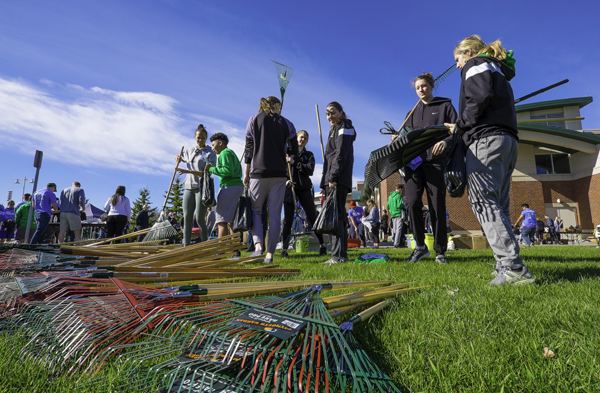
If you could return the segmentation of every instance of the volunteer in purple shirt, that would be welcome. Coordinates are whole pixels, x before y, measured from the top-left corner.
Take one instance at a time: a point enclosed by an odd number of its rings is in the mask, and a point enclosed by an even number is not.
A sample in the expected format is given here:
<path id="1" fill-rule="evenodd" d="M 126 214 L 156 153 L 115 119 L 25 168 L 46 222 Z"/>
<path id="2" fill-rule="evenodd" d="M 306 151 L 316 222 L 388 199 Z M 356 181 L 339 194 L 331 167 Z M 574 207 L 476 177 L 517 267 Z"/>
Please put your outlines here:
<path id="1" fill-rule="evenodd" d="M 49 223 L 53 212 L 59 212 L 59 208 L 57 203 L 57 199 L 54 193 L 56 192 L 56 183 L 48 183 L 46 187 L 34 193 L 33 198 L 37 228 L 32 240 L 31 244 L 41 244 L 44 234 Z"/>
<path id="2" fill-rule="evenodd" d="M 14 238 L 15 226 L 15 202 L 12 200 L 8 200 L 7 206 L 4 210 L 0 212 L 0 244 L 4 243 L 6 240 L 10 240 Z M 2 204 L 0 206 L 3 210 Z"/>
<path id="3" fill-rule="evenodd" d="M 536 229 L 536 212 L 532 209 L 530 209 L 528 204 L 521 204 L 522 212 L 520 216 L 515 224 L 515 227 L 519 225 L 522 221 L 521 230 L 522 237 L 525 242 L 527 246 L 531 246 L 534 240 L 533 236 L 534 236 Z"/>

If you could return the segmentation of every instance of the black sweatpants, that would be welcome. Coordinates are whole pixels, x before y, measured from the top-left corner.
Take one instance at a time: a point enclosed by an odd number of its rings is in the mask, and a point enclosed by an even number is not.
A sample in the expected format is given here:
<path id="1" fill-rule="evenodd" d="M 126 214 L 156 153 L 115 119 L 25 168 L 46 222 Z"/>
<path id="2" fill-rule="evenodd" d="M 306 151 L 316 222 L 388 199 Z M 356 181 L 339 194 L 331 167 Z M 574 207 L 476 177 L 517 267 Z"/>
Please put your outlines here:
<path id="1" fill-rule="evenodd" d="M 408 211 L 410 218 L 411 226 L 411 230 L 417 246 L 424 246 L 425 228 L 422 207 L 423 209 L 422 197 L 424 190 L 426 191 L 434 237 L 434 249 L 437 255 L 441 255 L 445 254 L 447 247 L 446 205 L 445 203 L 446 191 L 444 180 L 444 168 L 440 166 L 422 164 L 415 170 L 405 167 L 405 178 L 406 182 L 405 189 L 405 202 L 408 206 Z"/>
<path id="2" fill-rule="evenodd" d="M 295 189 L 296 197 L 306 214 L 306 217 L 309 223 L 313 226 L 317 218 L 317 214 L 311 189 L 302 190 L 298 189 Z M 292 225 L 293 224 L 295 207 L 292 203 L 284 203 L 284 218 L 282 234 L 283 246 L 283 250 L 287 250 L 289 246 L 289 242 Z M 315 233 L 315 234 L 321 244 L 325 243 L 322 235 Z"/>
<path id="3" fill-rule="evenodd" d="M 338 233 L 332 237 L 332 258 L 338 260 L 342 259 L 347 260 L 348 256 L 347 252 L 348 244 L 348 218 L 345 206 L 347 196 L 350 191 L 350 189 L 338 184 L 336 187 L 336 198 L 338 206 L 338 217 L 340 225 L 338 229 Z M 326 190 L 326 196 L 329 192 L 329 188 L 327 185 Z"/>

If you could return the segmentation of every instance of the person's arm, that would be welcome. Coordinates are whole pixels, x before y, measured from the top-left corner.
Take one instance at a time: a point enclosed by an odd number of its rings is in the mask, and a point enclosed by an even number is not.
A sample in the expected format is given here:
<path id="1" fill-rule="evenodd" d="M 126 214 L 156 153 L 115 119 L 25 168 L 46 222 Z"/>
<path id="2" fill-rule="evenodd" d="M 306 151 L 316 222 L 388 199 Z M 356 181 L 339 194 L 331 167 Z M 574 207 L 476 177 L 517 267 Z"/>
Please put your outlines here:
<path id="1" fill-rule="evenodd" d="M 81 189 L 80 196 L 80 205 L 82 210 L 85 210 L 85 193 L 83 189 Z"/>
<path id="2" fill-rule="evenodd" d="M 341 171 L 345 167 L 347 162 L 353 157 L 351 151 L 356 132 L 353 128 L 345 128 L 342 126 L 339 130 L 333 131 L 337 134 L 332 137 L 336 138 L 336 150 L 332 153 L 330 170 L 328 173 L 328 179 L 325 180 L 329 183 L 336 184 Z"/>
<path id="3" fill-rule="evenodd" d="M 127 218 L 128 223 L 130 222 L 131 216 L 131 205 L 129 200 L 127 197 L 123 197 L 123 200 Z"/>
<path id="4" fill-rule="evenodd" d="M 244 173 L 244 177 L 243 182 L 246 187 L 249 187 L 250 175 L 250 164 L 248 163 L 245 164 Z"/>
<path id="5" fill-rule="evenodd" d="M 309 158 L 306 163 L 302 163 L 301 160 L 295 161 L 294 163 L 294 167 L 301 173 L 309 177 L 313 175 L 315 166 L 315 161 L 314 154 L 311 152 L 307 151 L 306 153 L 309 157 Z"/>
<path id="6" fill-rule="evenodd" d="M 514 225 L 517 226 L 519 225 L 524 218 L 525 217 L 521 214 L 518 219 Z"/>
<path id="7" fill-rule="evenodd" d="M 450 135 L 435 145 L 434 146 L 431 152 L 435 155 L 439 155 L 454 148 L 454 135 Z M 455 124 L 457 120 L 457 113 L 454 107 L 451 102 L 445 102 L 444 105 L 444 123 L 448 123 Z"/>
<path id="8" fill-rule="evenodd" d="M 249 187 L 250 175 L 250 167 L 252 160 L 254 152 L 254 131 L 253 124 L 255 119 L 257 115 L 253 115 L 249 120 L 247 124 L 245 138 L 246 136 L 245 153 L 244 161 L 245 163 L 243 184 L 247 187 Z"/>
<path id="9" fill-rule="evenodd" d="M 109 197 L 109 198 L 105 204 L 104 206 L 104 210 L 107 214 L 110 211 L 111 207 L 111 201 L 112 197 Z"/>

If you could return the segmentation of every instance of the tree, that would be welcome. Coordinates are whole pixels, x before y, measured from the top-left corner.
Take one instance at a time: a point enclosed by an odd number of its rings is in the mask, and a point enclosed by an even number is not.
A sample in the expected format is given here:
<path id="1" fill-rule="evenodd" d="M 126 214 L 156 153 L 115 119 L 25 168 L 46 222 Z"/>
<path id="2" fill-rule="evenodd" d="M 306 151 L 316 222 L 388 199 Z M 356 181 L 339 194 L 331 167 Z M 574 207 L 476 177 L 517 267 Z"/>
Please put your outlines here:
<path id="1" fill-rule="evenodd" d="M 167 200 L 167 209 L 171 212 L 175 212 L 179 218 L 183 215 L 183 201 L 184 187 L 179 177 L 176 177 L 171 188 L 171 191 Z M 164 195 L 166 196 L 166 192 Z"/>
<path id="2" fill-rule="evenodd" d="M 147 185 L 139 190 L 139 197 L 133 201 L 132 213 L 131 218 L 134 223 L 138 213 L 143 210 L 143 206 L 146 205 L 151 206 L 152 204 L 150 200 L 150 191 Z M 154 223 L 154 217 L 156 216 L 157 212 L 156 213 L 157 208 L 155 207 L 153 208 L 151 207 L 148 212 L 150 219 L 150 225 L 152 226 Z M 130 232 L 135 231 L 135 226 L 133 222 L 130 228 Z"/>

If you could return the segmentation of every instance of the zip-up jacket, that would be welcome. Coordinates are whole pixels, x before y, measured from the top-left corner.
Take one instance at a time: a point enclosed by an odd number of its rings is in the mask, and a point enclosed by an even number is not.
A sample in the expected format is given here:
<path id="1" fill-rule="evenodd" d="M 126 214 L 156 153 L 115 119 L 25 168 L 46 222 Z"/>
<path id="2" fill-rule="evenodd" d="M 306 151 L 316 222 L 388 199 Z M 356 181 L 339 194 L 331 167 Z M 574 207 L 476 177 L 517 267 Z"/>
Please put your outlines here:
<path id="1" fill-rule="evenodd" d="M 463 139 L 468 146 L 480 138 L 496 135 L 509 135 L 518 140 L 518 134 L 513 91 L 509 81 L 515 76 L 515 72 L 499 60 L 488 56 L 480 56 L 468 59 L 462 70 L 462 81 L 459 102 L 459 110 L 460 116 L 456 124 L 458 129 L 459 136 L 462 132 Z"/>
<path id="2" fill-rule="evenodd" d="M 329 134 L 325 151 L 324 168 L 320 186 L 324 190 L 328 183 L 337 183 L 351 190 L 352 188 L 352 176 L 354 159 L 353 144 L 356 138 L 356 132 L 352 124 L 351 120 L 347 119 L 335 125 Z"/>
<path id="3" fill-rule="evenodd" d="M 293 188 L 300 190 L 307 190 L 312 188 L 312 182 L 310 178 L 313 175 L 315 166 L 315 159 L 313 153 L 304 149 L 294 157 L 294 162 L 291 166 L 293 175 L 293 180 L 295 184 Z"/>
<path id="4" fill-rule="evenodd" d="M 434 97 L 432 101 L 425 105 L 422 101 L 419 102 L 412 115 L 407 122 L 406 126 L 412 129 L 417 129 L 445 123 L 455 123 L 458 117 L 455 109 L 450 99 L 441 97 Z M 443 153 L 437 156 L 433 154 L 433 147 L 420 155 L 423 160 L 423 164 L 446 165 L 447 162 L 453 149 L 453 139 L 451 135 L 447 138 L 443 140 L 446 142 L 446 147 Z"/>
<path id="5" fill-rule="evenodd" d="M 291 155 L 296 155 L 298 152 L 298 144 L 294 125 L 287 119 L 277 114 L 270 116 L 265 112 L 261 112 L 249 119 L 246 130 L 245 163 L 251 165 L 250 178 L 263 178 L 286 177 L 287 171 L 286 152 Z"/>

